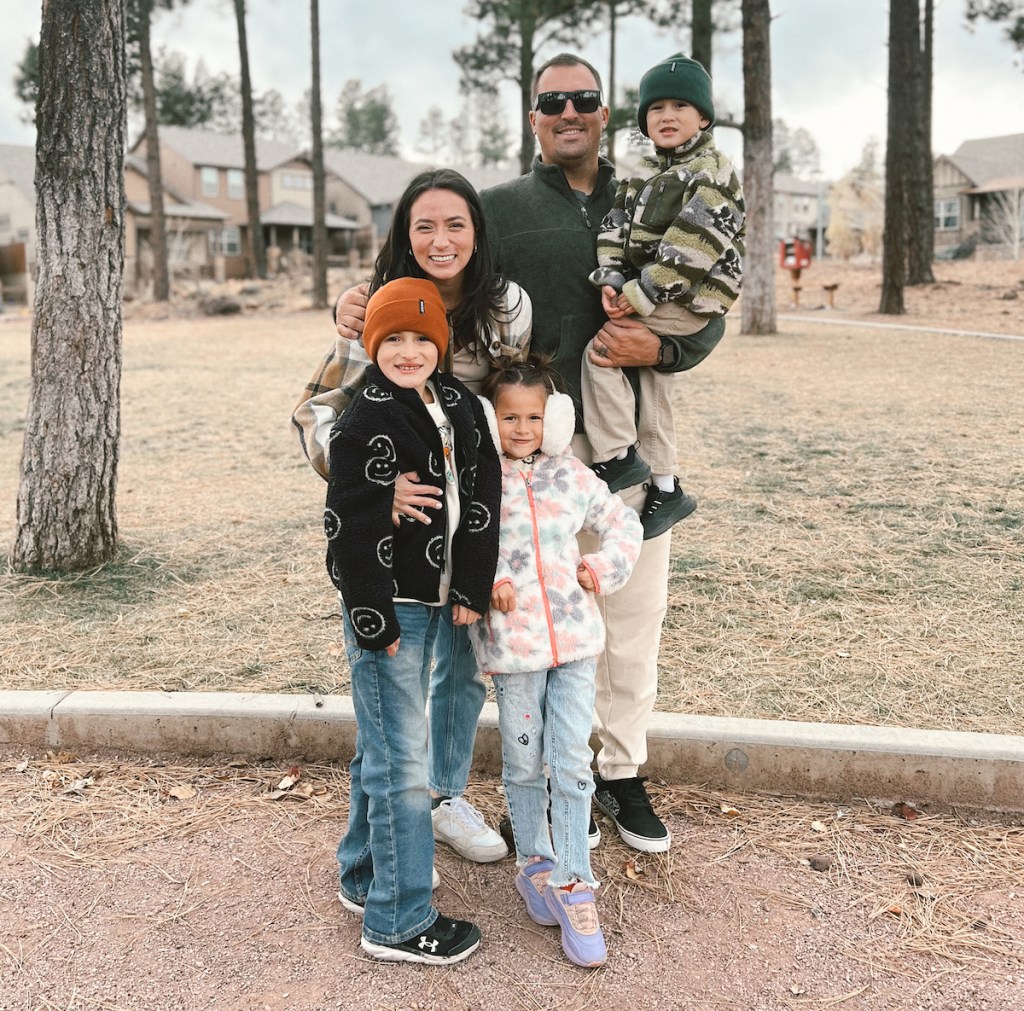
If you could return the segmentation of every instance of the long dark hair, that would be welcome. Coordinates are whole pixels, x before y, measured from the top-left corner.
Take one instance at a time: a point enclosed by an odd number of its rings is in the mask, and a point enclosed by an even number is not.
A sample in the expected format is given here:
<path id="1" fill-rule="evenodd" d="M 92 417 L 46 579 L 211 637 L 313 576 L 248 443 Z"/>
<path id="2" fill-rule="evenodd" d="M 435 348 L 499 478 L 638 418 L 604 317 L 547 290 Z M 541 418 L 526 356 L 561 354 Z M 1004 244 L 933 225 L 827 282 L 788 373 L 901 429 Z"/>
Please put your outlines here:
<path id="1" fill-rule="evenodd" d="M 482 207 L 476 190 L 466 178 L 454 170 L 441 168 L 422 172 L 411 181 L 396 204 L 388 234 L 378 255 L 370 285 L 371 294 L 384 284 L 397 278 L 411 276 L 430 279 L 416 261 L 411 248 L 409 233 L 412 204 L 423 194 L 431 190 L 447 190 L 463 198 L 468 206 L 477 244 L 464 271 L 462 300 L 451 312 L 454 349 L 461 350 L 476 344 L 480 351 L 490 356 L 484 336 L 487 329 L 495 327 L 507 315 L 513 318 L 518 311 L 518 305 L 505 310 L 504 299 L 508 286 L 507 280 L 495 273 L 487 239 Z"/>

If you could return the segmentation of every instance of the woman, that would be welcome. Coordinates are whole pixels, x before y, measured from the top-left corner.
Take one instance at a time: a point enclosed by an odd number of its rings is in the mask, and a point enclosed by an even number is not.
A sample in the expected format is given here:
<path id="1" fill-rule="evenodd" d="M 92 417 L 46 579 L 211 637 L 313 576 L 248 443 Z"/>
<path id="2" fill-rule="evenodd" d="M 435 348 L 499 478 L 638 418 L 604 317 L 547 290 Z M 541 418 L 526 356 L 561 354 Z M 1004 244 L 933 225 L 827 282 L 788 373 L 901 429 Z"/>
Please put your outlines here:
<path id="1" fill-rule="evenodd" d="M 292 417 L 309 462 L 326 479 L 328 471 L 326 449 L 333 423 L 363 386 L 369 360 L 359 338 L 367 297 L 388 281 L 407 276 L 426 278 L 435 284 L 446 308 L 451 334 L 448 353 L 439 368 L 456 376 L 474 392 L 498 361 L 523 361 L 529 349 L 533 310 L 528 295 L 517 285 L 494 274 L 479 199 L 471 184 L 456 171 L 440 169 L 423 172 L 411 181 L 395 207 L 392 223 L 369 284 L 345 291 L 336 309 L 337 340 L 312 378 Z M 462 796 L 469 776 L 477 723 L 487 690 L 478 672 L 465 627 L 454 627 L 447 607 L 435 645 L 429 697 L 430 728 L 429 771 L 434 836 L 471 861 L 492 862 L 508 854 L 504 840 Z M 412 473 L 396 481 L 393 523 L 426 518 L 421 509 L 438 507 L 438 489 L 418 484 L 419 475 Z"/>

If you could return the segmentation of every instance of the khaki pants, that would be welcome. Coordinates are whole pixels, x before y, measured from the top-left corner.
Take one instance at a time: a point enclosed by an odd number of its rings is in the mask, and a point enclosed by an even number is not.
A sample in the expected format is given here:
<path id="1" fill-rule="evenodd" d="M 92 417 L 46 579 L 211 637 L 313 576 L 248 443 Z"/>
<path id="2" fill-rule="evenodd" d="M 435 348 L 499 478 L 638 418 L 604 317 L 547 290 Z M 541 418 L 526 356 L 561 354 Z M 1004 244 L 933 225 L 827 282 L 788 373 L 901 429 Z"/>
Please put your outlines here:
<path id="1" fill-rule="evenodd" d="M 606 462 L 639 441 L 644 448 L 641 455 L 655 474 L 667 475 L 676 472 L 677 452 L 671 394 L 673 374 L 661 373 L 652 368 L 639 368 L 639 408 L 627 374 L 620 368 L 593 365 L 589 359 L 590 344 L 583 356 L 581 380 L 582 400 L 586 431 L 592 447 L 594 462 Z M 644 320 L 653 332 L 661 336 L 688 336 L 703 328 L 708 321 L 672 303 L 657 305 L 653 314 Z"/>
<path id="2" fill-rule="evenodd" d="M 615 593 L 597 598 L 606 627 L 605 651 L 598 657 L 595 709 L 601 746 L 597 759 L 597 770 L 603 779 L 633 778 L 647 759 L 647 730 L 656 701 L 658 682 L 658 658 L 662 623 L 667 610 L 669 561 L 671 534 L 666 534 L 644 542 L 639 559 L 627 583 Z M 620 492 L 625 503 L 638 511 L 642 508 L 646 493 L 641 485 Z M 574 453 L 585 463 L 591 463 L 590 448 L 584 436 L 576 435 L 573 444 Z M 581 551 L 596 550 L 596 537 L 585 534 L 580 536 Z M 646 456 L 647 446 L 641 442 L 641 450 Z"/>

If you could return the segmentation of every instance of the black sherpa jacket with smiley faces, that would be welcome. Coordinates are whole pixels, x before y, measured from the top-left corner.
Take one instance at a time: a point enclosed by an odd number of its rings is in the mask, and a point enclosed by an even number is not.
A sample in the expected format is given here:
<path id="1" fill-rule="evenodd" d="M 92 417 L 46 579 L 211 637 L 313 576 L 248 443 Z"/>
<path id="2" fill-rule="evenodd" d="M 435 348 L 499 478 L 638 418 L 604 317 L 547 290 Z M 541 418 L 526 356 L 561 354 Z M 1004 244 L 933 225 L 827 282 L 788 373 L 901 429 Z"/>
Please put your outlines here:
<path id="1" fill-rule="evenodd" d="M 445 557 L 448 512 L 443 495 L 439 498 L 443 508 L 423 510 L 431 518 L 428 524 L 403 517 L 397 528 L 392 523 L 394 483 L 400 474 L 416 470 L 421 481 L 444 489 L 443 448 L 438 429 L 416 390 L 404 389 L 389 381 L 375 365 L 367 369 L 367 385 L 333 426 L 329 446 L 329 479 L 324 517 L 329 575 L 341 594 L 361 649 L 383 650 L 401 636 L 393 599 L 397 598 L 435 603 L 439 598 L 443 566 L 451 565 L 449 600 L 481 613 L 487 612 L 497 559 L 501 486 L 500 466 L 482 406 L 477 398 L 455 377 L 435 372 L 431 380 L 454 431 L 455 464 L 461 517 L 453 538 L 450 560 Z"/>

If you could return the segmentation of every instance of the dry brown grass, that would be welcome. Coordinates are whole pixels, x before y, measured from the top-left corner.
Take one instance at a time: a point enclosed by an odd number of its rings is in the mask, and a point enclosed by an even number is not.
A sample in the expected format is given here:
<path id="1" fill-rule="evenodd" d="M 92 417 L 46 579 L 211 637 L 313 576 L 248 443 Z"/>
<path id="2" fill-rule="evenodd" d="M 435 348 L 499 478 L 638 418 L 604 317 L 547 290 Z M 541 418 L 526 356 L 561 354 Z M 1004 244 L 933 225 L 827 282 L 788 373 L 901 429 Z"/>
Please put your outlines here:
<path id="1" fill-rule="evenodd" d="M 677 381 L 682 476 L 702 505 L 674 536 L 671 608 L 663 640 L 659 709 L 692 713 L 1021 733 L 1024 711 L 1021 680 L 1024 493 L 1020 391 L 1024 385 L 1024 342 L 785 322 L 771 339 L 738 336 L 738 314 L 727 339 L 705 363 Z M 324 486 L 304 462 L 288 420 L 292 404 L 332 336 L 322 313 L 263 313 L 225 319 L 128 320 L 125 334 L 122 453 L 117 504 L 123 550 L 117 562 L 67 580 L 0 574 L 0 688 L 94 688 L 339 692 L 348 685 L 335 601 L 323 568 L 319 514 Z M 10 545 L 29 375 L 28 320 L 0 321 L 0 500 L 8 503 L 0 545 Z M 1003 295 L 1024 279 L 1022 266 L 976 270 L 969 280 L 942 279 L 929 298 L 933 314 L 903 320 L 940 326 L 936 305 L 988 305 L 992 319 L 975 312 L 979 330 L 1024 331 Z M 845 272 L 832 319 L 873 318 L 876 275 Z"/>

